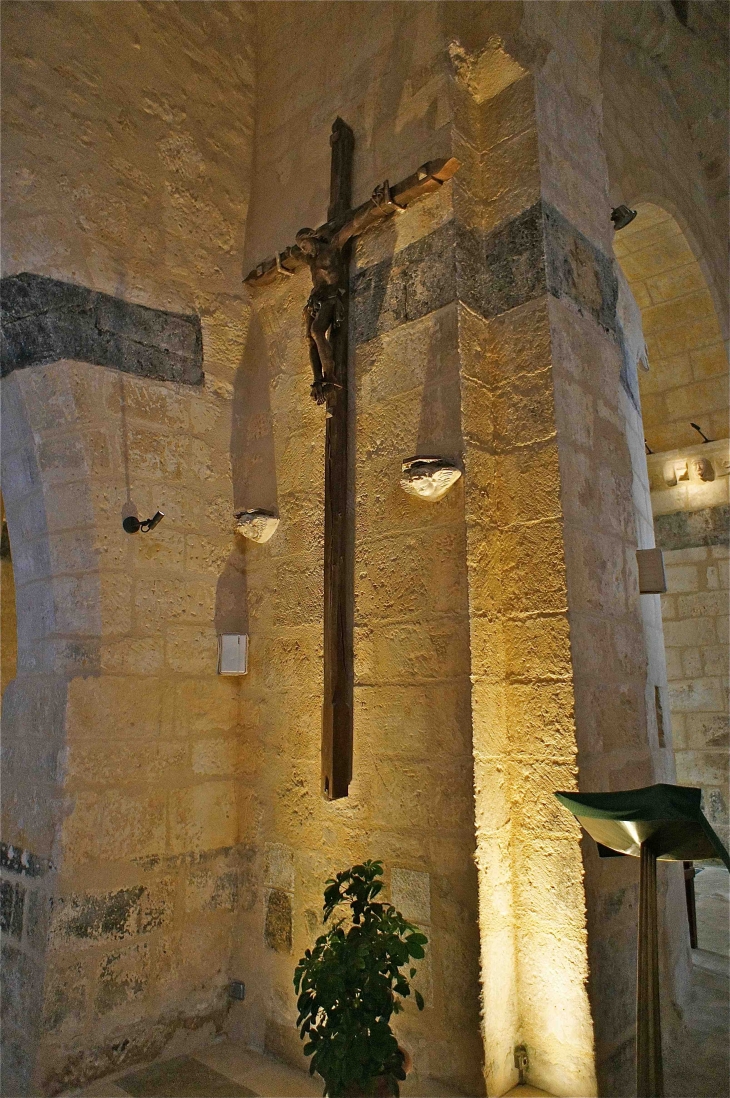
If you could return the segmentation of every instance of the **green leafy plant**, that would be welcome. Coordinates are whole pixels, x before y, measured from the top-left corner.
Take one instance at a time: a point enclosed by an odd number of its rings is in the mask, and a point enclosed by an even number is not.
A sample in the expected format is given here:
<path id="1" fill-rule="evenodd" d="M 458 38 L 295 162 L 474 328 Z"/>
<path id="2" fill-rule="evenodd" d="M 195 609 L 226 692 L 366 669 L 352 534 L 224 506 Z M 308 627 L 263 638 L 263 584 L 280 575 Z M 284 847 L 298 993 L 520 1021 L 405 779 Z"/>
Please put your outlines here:
<path id="1" fill-rule="evenodd" d="M 389 1024 L 392 1015 L 403 1010 L 402 1000 L 411 994 L 409 979 L 400 969 L 423 957 L 427 938 L 391 905 L 375 901 L 382 888 L 382 862 L 368 861 L 340 873 L 325 883 L 323 916 L 325 924 L 337 909 L 349 909 L 300 959 L 295 971 L 294 985 L 298 995 L 298 1025 L 306 1056 L 311 1054 L 310 1073 L 318 1072 L 325 1082 L 324 1095 L 333 1098 L 384 1093 L 399 1095 L 398 1081 L 405 1079 L 404 1058 Z M 425 1006 L 420 992 L 413 992 L 419 1011 Z M 417 970 L 411 966 L 408 973 L 412 979 Z"/>

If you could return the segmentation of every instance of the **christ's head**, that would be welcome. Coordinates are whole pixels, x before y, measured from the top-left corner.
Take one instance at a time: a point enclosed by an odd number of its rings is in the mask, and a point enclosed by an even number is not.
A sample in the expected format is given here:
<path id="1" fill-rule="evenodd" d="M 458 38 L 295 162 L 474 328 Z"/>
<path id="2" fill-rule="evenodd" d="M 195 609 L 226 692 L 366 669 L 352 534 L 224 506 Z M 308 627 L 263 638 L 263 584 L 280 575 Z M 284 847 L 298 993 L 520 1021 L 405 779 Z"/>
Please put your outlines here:
<path id="1" fill-rule="evenodd" d="M 311 228 L 306 227 L 299 230 L 296 234 L 296 243 L 304 254 L 312 256 L 316 254 L 316 245 L 317 235 L 315 230 Z"/>

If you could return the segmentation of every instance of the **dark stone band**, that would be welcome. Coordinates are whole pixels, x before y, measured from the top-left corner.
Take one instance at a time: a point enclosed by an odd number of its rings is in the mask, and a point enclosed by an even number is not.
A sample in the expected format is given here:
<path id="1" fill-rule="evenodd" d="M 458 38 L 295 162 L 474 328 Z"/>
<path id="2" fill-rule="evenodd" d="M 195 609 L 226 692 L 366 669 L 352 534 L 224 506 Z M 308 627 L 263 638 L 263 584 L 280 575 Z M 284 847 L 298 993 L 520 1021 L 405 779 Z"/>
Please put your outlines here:
<path id="1" fill-rule="evenodd" d="M 197 315 L 183 315 L 134 304 L 81 286 L 34 274 L 22 273 L 0 279 L 0 300 L 2 307 L 2 338 L 1 369 L 3 377 L 17 369 L 67 358 L 109 367 L 140 376 L 190 384 L 201 384 L 203 379 L 202 332 Z"/>
<path id="2" fill-rule="evenodd" d="M 657 546 L 664 550 L 671 550 L 730 544 L 730 506 L 726 504 L 693 512 L 678 512 L 656 516 L 654 520 L 655 537 Z"/>
<path id="3" fill-rule="evenodd" d="M 567 300 L 614 336 L 618 336 L 617 306 L 618 284 L 612 261 L 552 207 L 540 201 L 487 234 L 452 220 L 391 258 L 356 272 L 351 279 L 353 333 L 355 344 L 363 343 L 406 322 L 413 321 L 457 299 L 488 320 L 546 294 Z"/>

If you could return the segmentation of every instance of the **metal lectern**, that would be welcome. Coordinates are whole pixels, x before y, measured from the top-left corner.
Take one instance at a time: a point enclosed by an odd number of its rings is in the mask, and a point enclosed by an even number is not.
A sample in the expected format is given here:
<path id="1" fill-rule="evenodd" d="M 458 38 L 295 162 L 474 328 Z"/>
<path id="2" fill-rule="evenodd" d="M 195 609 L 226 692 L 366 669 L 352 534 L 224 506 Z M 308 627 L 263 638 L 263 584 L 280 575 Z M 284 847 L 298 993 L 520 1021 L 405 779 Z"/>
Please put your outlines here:
<path id="1" fill-rule="evenodd" d="M 638 931 L 637 996 L 637 1098 L 664 1098 L 659 993 L 656 869 L 657 860 L 682 862 L 706 859 L 721 859 L 730 870 L 730 857 L 701 810 L 701 789 L 663 784 L 657 785 L 622 792 L 588 793 L 556 792 L 557 799 L 573 813 L 587 832 L 597 842 L 599 855 L 605 857 L 627 855 L 640 858 L 640 889 Z"/>

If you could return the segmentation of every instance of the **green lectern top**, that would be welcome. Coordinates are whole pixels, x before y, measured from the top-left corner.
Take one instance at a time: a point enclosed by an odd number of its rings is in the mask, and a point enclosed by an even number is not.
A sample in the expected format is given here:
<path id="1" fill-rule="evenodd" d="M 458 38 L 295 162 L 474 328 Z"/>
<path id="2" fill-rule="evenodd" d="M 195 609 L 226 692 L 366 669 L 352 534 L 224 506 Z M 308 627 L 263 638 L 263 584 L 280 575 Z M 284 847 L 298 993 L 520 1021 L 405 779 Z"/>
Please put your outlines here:
<path id="1" fill-rule="evenodd" d="M 701 792 L 699 788 L 684 787 L 660 783 L 647 787 L 619 792 L 599 793 L 556 792 L 557 799 L 575 815 L 588 833 L 599 844 L 599 852 L 605 856 L 620 854 L 640 857 L 642 843 L 648 843 L 658 860 L 684 861 L 719 859 L 730 869 L 730 856 L 701 810 Z"/>

